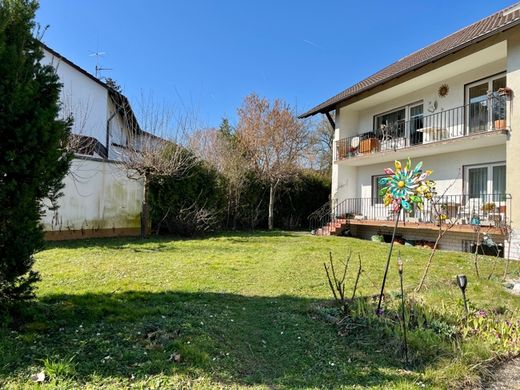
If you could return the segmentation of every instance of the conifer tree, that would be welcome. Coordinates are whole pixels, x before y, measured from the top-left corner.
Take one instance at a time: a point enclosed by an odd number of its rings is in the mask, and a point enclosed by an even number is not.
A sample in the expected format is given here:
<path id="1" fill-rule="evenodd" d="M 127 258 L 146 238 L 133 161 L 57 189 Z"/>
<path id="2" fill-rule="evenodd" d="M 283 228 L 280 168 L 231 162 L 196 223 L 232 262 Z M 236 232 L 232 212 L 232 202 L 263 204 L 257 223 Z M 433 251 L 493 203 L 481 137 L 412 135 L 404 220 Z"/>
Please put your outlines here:
<path id="1" fill-rule="evenodd" d="M 33 297 L 33 283 L 38 280 L 38 274 L 32 270 L 34 255 L 43 245 L 43 235 L 41 223 L 42 203 L 47 197 L 55 201 L 62 187 L 62 180 L 69 168 L 71 157 L 66 147 L 72 123 L 72 119 L 58 120 L 61 85 L 53 66 L 42 64 L 43 52 L 39 39 L 35 36 L 37 27 L 34 18 L 39 3 L 32 0 L 0 0 L 0 306 Z"/>

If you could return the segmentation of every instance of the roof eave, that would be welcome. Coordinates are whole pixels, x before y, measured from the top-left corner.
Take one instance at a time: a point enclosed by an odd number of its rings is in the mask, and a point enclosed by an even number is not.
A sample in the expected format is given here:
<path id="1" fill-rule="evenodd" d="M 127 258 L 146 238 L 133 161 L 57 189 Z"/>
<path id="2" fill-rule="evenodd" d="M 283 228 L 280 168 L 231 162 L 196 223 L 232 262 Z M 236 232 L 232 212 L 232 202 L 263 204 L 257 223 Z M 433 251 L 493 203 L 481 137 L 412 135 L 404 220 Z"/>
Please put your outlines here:
<path id="1" fill-rule="evenodd" d="M 384 79 L 343 98 L 336 101 L 334 101 L 335 97 L 328 99 L 332 103 L 326 104 L 327 101 L 318 105 L 304 113 L 298 116 L 298 118 L 303 119 L 318 114 L 323 114 L 332 110 L 338 105 L 353 98 L 369 91 L 375 88 L 419 69 L 427 65 L 438 61 L 441 59 L 487 39 L 493 36 L 497 35 L 518 25 L 520 25 L 520 19 L 517 19 L 508 24 L 503 26 L 500 28 L 475 38 L 472 40 L 451 49 L 427 60 L 419 63 L 388 78 Z"/>

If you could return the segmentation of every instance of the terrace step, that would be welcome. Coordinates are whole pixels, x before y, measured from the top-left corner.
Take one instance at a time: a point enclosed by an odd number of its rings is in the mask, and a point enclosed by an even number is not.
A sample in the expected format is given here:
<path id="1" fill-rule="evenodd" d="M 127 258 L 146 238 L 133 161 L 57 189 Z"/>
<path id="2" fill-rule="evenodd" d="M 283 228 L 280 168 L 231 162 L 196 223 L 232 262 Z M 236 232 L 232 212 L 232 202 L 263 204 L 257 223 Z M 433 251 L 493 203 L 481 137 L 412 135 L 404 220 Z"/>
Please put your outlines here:
<path id="1" fill-rule="evenodd" d="M 349 225 L 347 220 L 345 219 L 337 219 L 334 221 L 329 223 L 321 228 L 320 228 L 315 231 L 315 235 L 322 236 L 327 236 L 338 235 L 342 233 L 348 226 Z"/>

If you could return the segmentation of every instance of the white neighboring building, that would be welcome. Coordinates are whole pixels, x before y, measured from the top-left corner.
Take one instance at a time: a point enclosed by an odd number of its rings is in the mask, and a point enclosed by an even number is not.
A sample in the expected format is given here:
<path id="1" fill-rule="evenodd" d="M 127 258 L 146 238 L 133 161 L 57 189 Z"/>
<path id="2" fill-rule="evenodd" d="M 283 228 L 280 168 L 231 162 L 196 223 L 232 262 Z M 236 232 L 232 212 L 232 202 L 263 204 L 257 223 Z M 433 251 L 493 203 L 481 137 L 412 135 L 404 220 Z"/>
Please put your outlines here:
<path id="1" fill-rule="evenodd" d="M 59 208 L 55 211 L 47 210 L 42 220 L 47 239 L 65 239 L 125 235 L 139 235 L 141 226 L 140 216 L 143 197 L 143 183 L 127 177 L 126 173 L 117 162 L 120 157 L 118 150 L 128 144 L 129 127 L 138 128 L 136 119 L 125 96 L 110 88 L 106 84 L 47 46 L 43 45 L 44 53 L 44 62 L 54 66 L 63 85 L 62 92 L 62 111 L 65 117 L 71 114 L 74 118 L 73 134 L 75 134 L 75 148 L 78 152 L 73 160 L 69 173 L 64 180 L 64 196 L 59 199 Z"/>
<path id="2" fill-rule="evenodd" d="M 369 238 L 378 233 L 385 235 L 392 231 L 393 218 L 378 195 L 377 179 L 384 174 L 383 168 L 393 166 L 393 161 L 411 157 L 414 163 L 423 160 L 425 168 L 434 170 L 432 179 L 436 181 L 438 194 L 445 194 L 441 201 L 449 218 L 458 223 L 442 241 L 441 248 L 455 250 L 472 250 L 475 238 L 474 228 L 478 221 L 482 232 L 488 232 L 495 242 L 505 244 L 502 253 L 520 259 L 520 136 L 520 2 L 405 57 L 304 113 L 301 117 L 307 117 L 321 113 L 327 115 L 335 130 L 332 182 L 332 220 L 317 232 L 326 234 L 339 232 L 347 228 L 354 236 Z M 433 241 L 438 228 L 428 206 L 424 212 L 416 211 L 399 225 L 398 233 L 405 241 Z M 508 234 L 506 227 L 511 222 L 512 234 Z"/>

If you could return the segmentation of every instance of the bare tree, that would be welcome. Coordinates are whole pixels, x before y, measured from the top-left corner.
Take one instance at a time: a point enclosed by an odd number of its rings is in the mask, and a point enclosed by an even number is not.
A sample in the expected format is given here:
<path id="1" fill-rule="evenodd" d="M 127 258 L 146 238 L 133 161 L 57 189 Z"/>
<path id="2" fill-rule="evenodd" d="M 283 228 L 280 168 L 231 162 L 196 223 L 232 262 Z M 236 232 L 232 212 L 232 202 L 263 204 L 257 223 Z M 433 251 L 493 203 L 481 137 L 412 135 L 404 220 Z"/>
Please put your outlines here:
<path id="1" fill-rule="evenodd" d="M 224 119 L 218 129 L 213 128 L 195 132 L 190 139 L 190 145 L 197 157 L 211 164 L 226 180 L 227 198 L 227 211 L 226 226 L 236 230 L 239 217 L 245 217 L 242 208 L 242 199 L 250 176 L 248 174 L 252 168 L 252 166 L 246 157 L 246 153 L 239 142 L 233 127 L 229 123 L 228 119 Z M 258 209 L 262 202 L 261 196 L 259 202 L 252 209 L 247 212 L 251 214 L 252 221 L 251 226 L 256 225 L 258 219 L 261 214 Z"/>
<path id="2" fill-rule="evenodd" d="M 309 150 L 308 160 L 310 161 L 311 165 L 321 172 L 323 174 L 329 176 L 332 168 L 333 148 L 334 134 L 335 130 L 328 121 L 324 115 L 315 125 L 312 133 L 310 139 L 312 146 Z"/>
<path id="3" fill-rule="evenodd" d="M 238 110 L 239 120 L 236 133 L 238 143 L 245 152 L 247 157 L 255 169 L 268 181 L 270 189 L 269 196 L 268 228 L 273 230 L 275 196 L 279 185 L 296 172 L 309 144 L 309 135 L 307 123 L 298 120 L 292 109 L 287 103 L 277 99 L 271 105 L 268 100 L 253 93 L 246 97 L 242 105 Z"/>
<path id="4" fill-rule="evenodd" d="M 116 94 L 114 99 L 118 110 L 122 117 L 127 130 L 121 144 L 114 145 L 119 154 L 118 160 L 130 179 L 143 180 L 142 227 L 142 236 L 150 235 L 151 223 L 149 216 L 149 187 L 152 180 L 163 177 L 181 178 L 186 176 L 197 161 L 194 155 L 182 141 L 188 139 L 187 134 L 194 128 L 195 122 L 193 115 L 174 111 L 164 104 L 158 104 L 151 98 L 141 97 L 138 114 L 139 124 L 130 107 L 128 100 L 122 94 Z"/>

